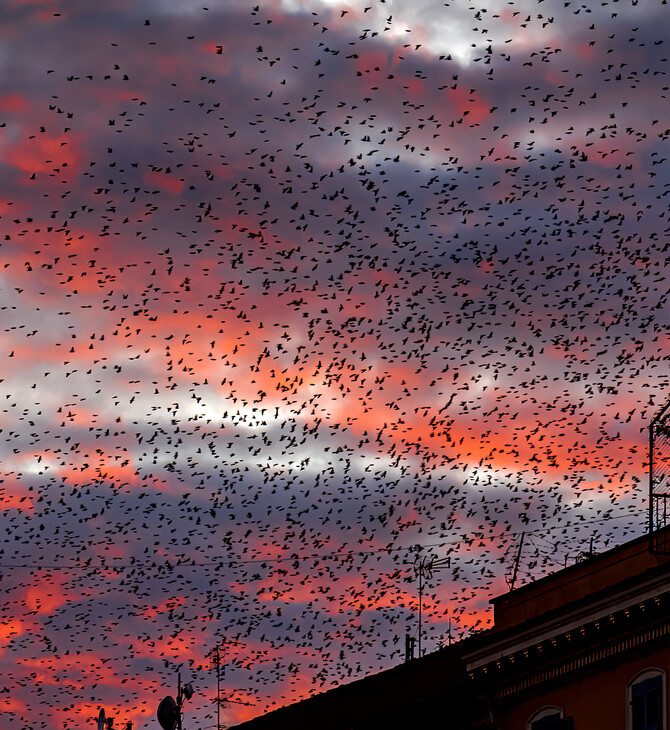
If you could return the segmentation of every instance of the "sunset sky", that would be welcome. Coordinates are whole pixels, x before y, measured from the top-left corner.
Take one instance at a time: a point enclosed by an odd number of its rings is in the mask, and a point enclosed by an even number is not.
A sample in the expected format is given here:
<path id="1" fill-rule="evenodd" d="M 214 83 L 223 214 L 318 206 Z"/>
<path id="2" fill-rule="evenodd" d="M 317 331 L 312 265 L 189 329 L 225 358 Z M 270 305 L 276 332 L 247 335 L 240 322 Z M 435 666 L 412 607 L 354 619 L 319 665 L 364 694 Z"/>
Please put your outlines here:
<path id="1" fill-rule="evenodd" d="M 417 636 L 417 559 L 450 559 L 430 577 L 424 598 L 425 650 L 491 625 L 490 597 L 505 591 L 522 533 L 519 583 L 560 568 L 588 549 L 603 550 L 646 530 L 647 425 L 670 395 L 668 305 L 669 234 L 668 9 L 665 0 L 576 2 L 560 0 L 363 0 L 214 0 L 208 5 L 190 0 L 8 0 L 0 5 L 0 209 L 2 602 L 0 628 L 0 726 L 84 730 L 103 707 L 117 727 L 156 728 L 155 710 L 164 695 L 176 695 L 177 672 L 196 689 L 185 709 L 184 730 L 215 728 L 216 678 L 210 652 L 221 645 L 226 725 L 403 661 L 405 633 Z"/>

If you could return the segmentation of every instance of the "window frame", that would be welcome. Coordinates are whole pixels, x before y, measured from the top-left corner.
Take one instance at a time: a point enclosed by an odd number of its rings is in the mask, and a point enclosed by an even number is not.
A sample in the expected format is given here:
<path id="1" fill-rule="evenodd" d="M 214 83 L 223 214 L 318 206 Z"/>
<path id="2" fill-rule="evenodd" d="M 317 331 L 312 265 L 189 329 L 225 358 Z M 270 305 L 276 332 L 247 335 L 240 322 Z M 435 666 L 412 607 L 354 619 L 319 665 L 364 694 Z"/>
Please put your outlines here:
<path id="1" fill-rule="evenodd" d="M 666 672 L 662 669 L 658 667 L 649 667 L 637 673 L 633 677 L 628 683 L 626 689 L 626 697 L 627 717 L 626 726 L 627 730 L 632 730 L 633 726 L 632 706 L 633 694 L 633 687 L 643 682 L 660 676 L 661 682 L 661 723 L 660 730 L 667 730 L 667 693 Z"/>
<path id="2" fill-rule="evenodd" d="M 537 721 L 557 713 L 560 715 L 560 719 L 564 719 L 564 710 L 557 706 L 551 705 L 547 705 L 542 707 L 533 713 L 526 723 L 526 730 L 532 730 L 532 724 Z"/>

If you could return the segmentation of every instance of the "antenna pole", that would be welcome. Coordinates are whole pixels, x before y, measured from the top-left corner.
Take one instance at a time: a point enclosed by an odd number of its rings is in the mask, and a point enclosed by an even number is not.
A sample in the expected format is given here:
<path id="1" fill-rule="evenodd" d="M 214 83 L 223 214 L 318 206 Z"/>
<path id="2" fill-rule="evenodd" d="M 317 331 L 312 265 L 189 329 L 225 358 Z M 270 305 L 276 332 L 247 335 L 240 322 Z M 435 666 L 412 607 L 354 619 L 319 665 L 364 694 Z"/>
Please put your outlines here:
<path id="1" fill-rule="evenodd" d="M 419 582 L 418 631 L 418 657 L 422 657 L 422 608 L 424 584 L 424 579 L 427 575 L 429 579 L 433 576 L 433 572 L 450 566 L 450 557 L 437 559 L 434 557 L 427 557 L 415 560 L 414 570 L 418 578 Z M 417 550 L 422 549 L 418 545 Z"/>
<path id="2" fill-rule="evenodd" d="M 177 726 L 178 730 L 182 730 L 182 714 L 181 710 L 183 701 L 181 689 L 180 672 L 178 672 L 178 682 L 177 705 L 178 709 L 177 722 Z"/>
<path id="3" fill-rule="evenodd" d="M 516 581 L 521 555 L 524 540 L 525 536 L 525 531 L 522 531 L 519 546 L 515 560 L 513 573 L 510 585 L 510 590 L 513 590 Z"/>
<path id="4" fill-rule="evenodd" d="M 215 650 L 216 654 L 216 660 L 217 682 L 217 730 L 221 730 L 220 719 L 220 708 L 221 704 L 220 695 L 220 665 L 219 646 L 217 645 Z"/>
<path id="5" fill-rule="evenodd" d="M 420 561 L 418 566 L 419 588 L 419 606 L 418 619 L 419 623 L 418 638 L 418 657 L 420 658 L 422 655 L 422 598 L 423 584 L 422 580 L 423 576 L 423 561 Z"/>

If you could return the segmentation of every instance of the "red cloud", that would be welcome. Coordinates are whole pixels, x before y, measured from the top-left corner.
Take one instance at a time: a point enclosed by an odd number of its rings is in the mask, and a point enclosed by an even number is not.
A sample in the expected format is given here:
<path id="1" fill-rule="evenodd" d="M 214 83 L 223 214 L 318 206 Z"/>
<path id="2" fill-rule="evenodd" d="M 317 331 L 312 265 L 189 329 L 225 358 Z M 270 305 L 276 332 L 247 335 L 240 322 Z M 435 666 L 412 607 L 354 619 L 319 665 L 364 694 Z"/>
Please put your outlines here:
<path id="1" fill-rule="evenodd" d="M 25 632 L 24 622 L 17 618 L 6 618 L 0 625 L 0 649 L 4 649 L 12 638 L 20 635 Z"/>
<path id="2" fill-rule="evenodd" d="M 458 85 L 455 89 L 451 88 L 447 90 L 447 98 L 453 110 L 453 116 L 459 115 L 461 118 L 467 115 L 467 124 L 478 124 L 490 115 L 490 106 L 484 102 L 479 94 L 472 90 L 467 91 Z"/>
<path id="3" fill-rule="evenodd" d="M 32 585 L 27 589 L 25 599 L 26 606 L 37 613 L 51 615 L 59 607 L 65 604 L 68 599 L 60 586 L 54 583 L 52 578 L 48 581 L 40 582 L 36 585 Z"/>
<path id="4" fill-rule="evenodd" d="M 0 478 L 0 511 L 4 511 L 10 509 L 18 509 L 27 513 L 32 513 L 34 509 L 33 498 L 29 494 L 25 486 L 16 480 L 10 482 L 5 478 Z"/>
<path id="5" fill-rule="evenodd" d="M 21 113 L 25 113 L 29 108 L 29 103 L 26 97 L 21 94 L 15 93 L 0 97 L 0 110 L 4 112 L 8 111 Z"/>
<path id="6" fill-rule="evenodd" d="M 77 170 L 80 156 L 73 143 L 73 135 L 63 134 L 55 136 L 44 133 L 39 133 L 22 139 L 18 144 L 12 144 L 8 149 L 6 159 L 11 165 L 28 173 L 53 173 L 58 172 L 65 167 L 72 168 L 72 172 Z"/>
<path id="7" fill-rule="evenodd" d="M 160 188 L 169 192 L 175 195 L 179 195 L 182 191 L 184 184 L 184 180 L 176 177 L 170 173 L 159 171 L 151 171 L 145 175 L 145 182 L 148 184 L 156 185 Z"/>

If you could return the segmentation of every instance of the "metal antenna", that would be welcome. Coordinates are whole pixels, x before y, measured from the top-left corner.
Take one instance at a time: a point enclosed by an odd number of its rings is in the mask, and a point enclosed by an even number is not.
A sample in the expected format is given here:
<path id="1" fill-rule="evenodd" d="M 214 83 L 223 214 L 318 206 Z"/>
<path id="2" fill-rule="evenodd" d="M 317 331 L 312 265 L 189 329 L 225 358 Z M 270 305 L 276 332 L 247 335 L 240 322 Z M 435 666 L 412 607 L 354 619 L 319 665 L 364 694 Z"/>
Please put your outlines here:
<path id="1" fill-rule="evenodd" d="M 513 590 L 517 578 L 518 570 L 520 562 L 521 554 L 525 536 L 525 531 L 522 531 L 518 549 L 515 559 L 513 573 L 509 586 L 510 590 Z"/>
<path id="2" fill-rule="evenodd" d="M 421 657 L 422 653 L 422 604 L 423 582 L 423 577 L 429 566 L 426 558 L 420 559 L 417 567 L 419 595 L 418 618 L 418 656 Z"/>
<path id="3" fill-rule="evenodd" d="M 217 696 L 216 700 L 217 708 L 217 730 L 221 730 L 220 713 L 221 704 L 220 689 L 220 660 L 219 645 L 217 645 L 213 651 L 216 668 L 217 684 Z"/>
<path id="4" fill-rule="evenodd" d="M 422 603 L 424 583 L 424 579 L 428 579 L 432 578 L 433 572 L 450 566 L 450 558 L 444 558 L 438 559 L 434 556 L 427 556 L 418 559 L 415 565 L 415 571 L 417 575 L 419 584 L 418 633 L 418 656 L 422 657 Z M 418 546 L 419 551 L 422 546 Z"/>
<path id="5" fill-rule="evenodd" d="M 177 705 L 178 709 L 177 720 L 177 726 L 178 730 L 182 730 L 182 706 L 183 702 L 181 684 L 180 676 L 180 672 L 178 672 L 178 682 Z"/>
<path id="6" fill-rule="evenodd" d="M 414 653 L 414 645 L 417 639 L 408 633 L 405 636 L 405 662 L 409 662 L 415 658 Z"/>
<path id="7" fill-rule="evenodd" d="M 194 693 L 191 681 L 182 686 L 181 681 L 180 672 L 178 672 L 178 681 L 177 710 L 177 726 L 178 730 L 182 730 L 182 709 L 184 700 L 190 700 Z"/>
<path id="8" fill-rule="evenodd" d="M 221 641 L 221 644 L 217 645 L 212 649 L 211 653 L 213 657 L 213 661 L 216 668 L 217 684 L 217 695 L 215 701 L 217 705 L 217 730 L 224 730 L 225 726 L 221 723 L 220 714 L 221 706 L 230 702 L 245 705 L 249 705 L 250 703 L 240 700 L 233 699 L 229 697 L 225 698 L 226 699 L 221 698 L 221 680 L 222 676 L 221 665 L 221 645 L 225 642 Z M 227 639 L 228 643 L 240 643 L 233 640 Z"/>
<path id="9" fill-rule="evenodd" d="M 157 713 L 157 719 L 163 730 L 182 730 L 182 709 L 184 700 L 190 700 L 194 693 L 193 687 L 191 682 L 186 683 L 182 688 L 180 671 L 177 671 L 177 698 L 176 702 L 171 696 L 165 696 L 158 706 Z"/>

